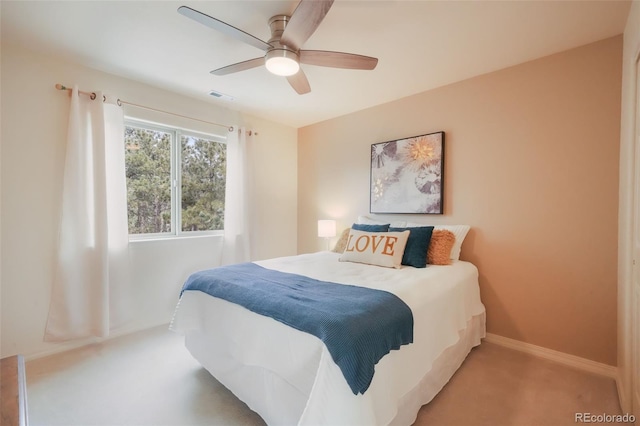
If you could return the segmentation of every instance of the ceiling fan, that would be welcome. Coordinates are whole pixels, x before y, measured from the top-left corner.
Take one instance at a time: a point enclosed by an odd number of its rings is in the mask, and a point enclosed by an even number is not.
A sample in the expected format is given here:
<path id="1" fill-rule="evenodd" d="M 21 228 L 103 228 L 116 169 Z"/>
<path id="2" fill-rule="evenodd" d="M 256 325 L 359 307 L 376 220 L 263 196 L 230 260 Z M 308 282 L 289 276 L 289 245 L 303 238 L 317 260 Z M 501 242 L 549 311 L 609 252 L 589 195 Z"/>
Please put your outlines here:
<path id="1" fill-rule="evenodd" d="M 277 15 L 270 18 L 268 22 L 271 32 L 271 38 L 265 42 L 231 25 L 184 5 L 178 8 L 179 13 L 200 23 L 262 50 L 266 52 L 264 56 L 237 63 L 213 70 L 210 74 L 219 75 L 225 75 L 254 68 L 263 65 L 272 73 L 281 76 L 285 76 L 292 87 L 299 94 L 309 93 L 311 89 L 307 78 L 300 66 L 304 64 L 338 68 L 366 70 L 373 70 L 376 66 L 379 59 L 366 56 L 348 53 L 330 51 L 310 50 L 302 50 L 301 47 L 316 30 L 333 4 L 333 0 L 301 0 L 291 16 L 283 15 Z"/>

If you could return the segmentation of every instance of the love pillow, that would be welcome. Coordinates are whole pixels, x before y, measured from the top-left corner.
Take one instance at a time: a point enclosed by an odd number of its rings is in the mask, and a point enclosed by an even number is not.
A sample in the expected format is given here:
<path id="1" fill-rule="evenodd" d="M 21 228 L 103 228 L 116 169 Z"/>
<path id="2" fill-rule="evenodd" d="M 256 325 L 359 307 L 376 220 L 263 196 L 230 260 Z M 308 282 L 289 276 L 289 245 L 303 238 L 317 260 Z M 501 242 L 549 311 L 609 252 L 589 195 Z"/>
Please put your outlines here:
<path id="1" fill-rule="evenodd" d="M 395 232 L 368 232 L 351 229 L 349 235 L 344 252 L 338 260 L 342 261 L 355 262 L 387 267 L 401 268 L 402 259 L 409 235 L 411 231 Z"/>

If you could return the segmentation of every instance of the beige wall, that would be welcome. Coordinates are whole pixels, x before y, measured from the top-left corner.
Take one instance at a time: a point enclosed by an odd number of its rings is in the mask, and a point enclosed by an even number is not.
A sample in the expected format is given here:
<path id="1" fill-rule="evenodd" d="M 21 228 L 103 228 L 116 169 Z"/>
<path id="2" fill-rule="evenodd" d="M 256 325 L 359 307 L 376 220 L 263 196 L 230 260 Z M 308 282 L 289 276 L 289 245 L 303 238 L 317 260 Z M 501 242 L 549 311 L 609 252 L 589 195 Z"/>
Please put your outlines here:
<path id="1" fill-rule="evenodd" d="M 358 215 L 368 213 L 369 187 L 369 144 L 441 130 L 446 132 L 445 195 L 444 216 L 408 216 L 408 220 L 429 223 L 468 224 L 473 227 L 463 245 L 462 259 L 475 263 L 479 267 L 482 298 L 487 308 L 488 332 L 605 363 L 616 365 L 616 296 L 617 228 L 622 37 L 616 37 L 300 129 L 298 132 L 298 249 L 301 254 L 323 248 L 316 234 L 316 219 L 337 218 L 340 227 L 348 227 Z"/>
<path id="2" fill-rule="evenodd" d="M 53 88 L 56 83 L 71 85 L 77 83 L 82 90 L 101 90 L 131 102 L 147 105 L 192 117 L 222 123 L 243 124 L 260 134 L 252 143 L 257 159 L 254 169 L 256 184 L 255 215 L 252 220 L 256 226 L 252 255 L 256 259 L 296 254 L 297 224 L 297 129 L 242 114 L 223 107 L 185 97 L 178 94 L 18 48 L 3 43 L 1 61 L 2 113 L 1 246 L 1 357 L 18 353 L 32 357 L 62 350 L 67 346 L 42 342 L 49 302 L 60 208 L 69 102 L 68 95 Z M 131 261 L 134 266 L 134 293 L 137 305 L 135 317 L 124 332 L 170 322 L 184 278 L 193 271 L 219 265 L 221 250 L 221 237 L 207 237 L 137 242 L 130 244 Z M 180 124 L 207 131 L 194 121 Z M 141 111 L 125 110 L 127 114 L 139 116 Z M 171 115 L 159 120 L 176 120 Z"/>

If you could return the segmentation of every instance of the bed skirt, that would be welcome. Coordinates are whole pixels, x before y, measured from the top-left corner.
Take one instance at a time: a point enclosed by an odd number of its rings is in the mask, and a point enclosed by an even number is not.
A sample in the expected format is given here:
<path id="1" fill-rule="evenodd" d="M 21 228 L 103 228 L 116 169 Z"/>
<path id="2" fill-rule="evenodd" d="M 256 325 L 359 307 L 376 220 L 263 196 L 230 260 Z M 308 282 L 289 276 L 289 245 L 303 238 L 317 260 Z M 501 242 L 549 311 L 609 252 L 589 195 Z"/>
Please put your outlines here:
<path id="1" fill-rule="evenodd" d="M 333 396 L 333 391 L 323 395 L 313 394 L 319 374 L 339 374 L 339 368 L 322 368 L 323 364 L 335 365 L 319 340 L 313 336 L 296 331 L 307 342 L 299 347 L 288 347 L 286 341 L 278 341 L 278 334 L 269 333 L 267 329 L 261 330 L 237 328 L 234 323 L 233 334 L 224 332 L 225 326 L 220 326 L 220 318 L 201 318 L 195 323 L 172 324 L 172 329 L 185 335 L 185 345 L 195 359 L 219 381 L 265 420 L 268 425 L 306 425 L 319 424 L 372 425 L 376 424 L 409 425 L 414 422 L 421 406 L 431 401 L 455 373 L 473 347 L 478 346 L 485 335 L 485 312 L 469 318 L 466 328 L 458 331 L 459 340 L 449 346 L 434 359 L 429 370 L 411 390 L 398 399 L 393 397 L 393 389 L 387 389 L 386 383 L 390 383 L 385 366 L 386 358 L 395 356 L 394 351 L 382 359 L 376 369 L 379 383 L 365 397 L 366 402 L 358 401 L 343 401 Z M 206 304 L 229 303 L 206 296 L 197 302 Z M 242 340 L 249 335 L 261 335 L 263 340 L 248 342 Z M 272 320 L 266 327 L 287 327 Z M 321 412 L 323 408 L 329 411 L 328 418 Z M 312 407 L 311 400 L 321 402 Z M 232 305 L 231 310 L 244 309 Z M 381 412 L 380 406 L 390 407 Z M 395 399 L 395 403 L 389 403 L 390 398 Z M 224 316 L 229 322 L 234 319 Z M 220 310 L 214 309 L 207 312 L 215 312 Z M 232 328 L 229 323 L 225 329 Z"/>
<path id="2" fill-rule="evenodd" d="M 410 425 L 415 422 L 418 412 L 422 406 L 430 402 L 448 382 L 461 365 L 473 347 L 480 345 L 482 339 L 486 334 L 486 313 L 472 317 L 467 323 L 467 327 L 459 332 L 460 338 L 458 342 L 448 348 L 434 361 L 431 369 L 421 380 L 417 386 L 400 400 L 398 406 L 398 412 L 390 424 L 396 426 Z"/>

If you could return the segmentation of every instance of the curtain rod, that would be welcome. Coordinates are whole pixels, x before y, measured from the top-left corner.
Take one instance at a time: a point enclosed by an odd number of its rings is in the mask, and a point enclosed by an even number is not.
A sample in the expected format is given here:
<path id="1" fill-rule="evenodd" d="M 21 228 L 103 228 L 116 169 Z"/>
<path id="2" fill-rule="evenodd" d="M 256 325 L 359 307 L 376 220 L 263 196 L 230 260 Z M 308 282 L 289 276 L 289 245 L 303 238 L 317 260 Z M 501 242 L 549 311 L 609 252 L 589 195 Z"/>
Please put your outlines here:
<path id="1" fill-rule="evenodd" d="M 190 117 L 179 114 L 146 106 L 126 101 L 119 99 L 117 99 L 118 106 L 122 106 L 124 104 L 153 111 L 159 112 L 180 117 L 213 125 L 227 128 L 229 132 L 233 131 L 235 127 Z M 78 90 L 79 93 L 89 96 L 91 100 L 95 100 L 96 96 L 97 96 L 95 92 L 87 92 Z M 55 89 L 68 91 L 69 93 L 73 90 L 59 83 L 55 85 Z M 249 130 L 246 132 L 250 135 L 253 133 Z M 103 94 L 103 101 L 106 100 Z M 257 132 L 253 134 L 257 134 Z"/>

